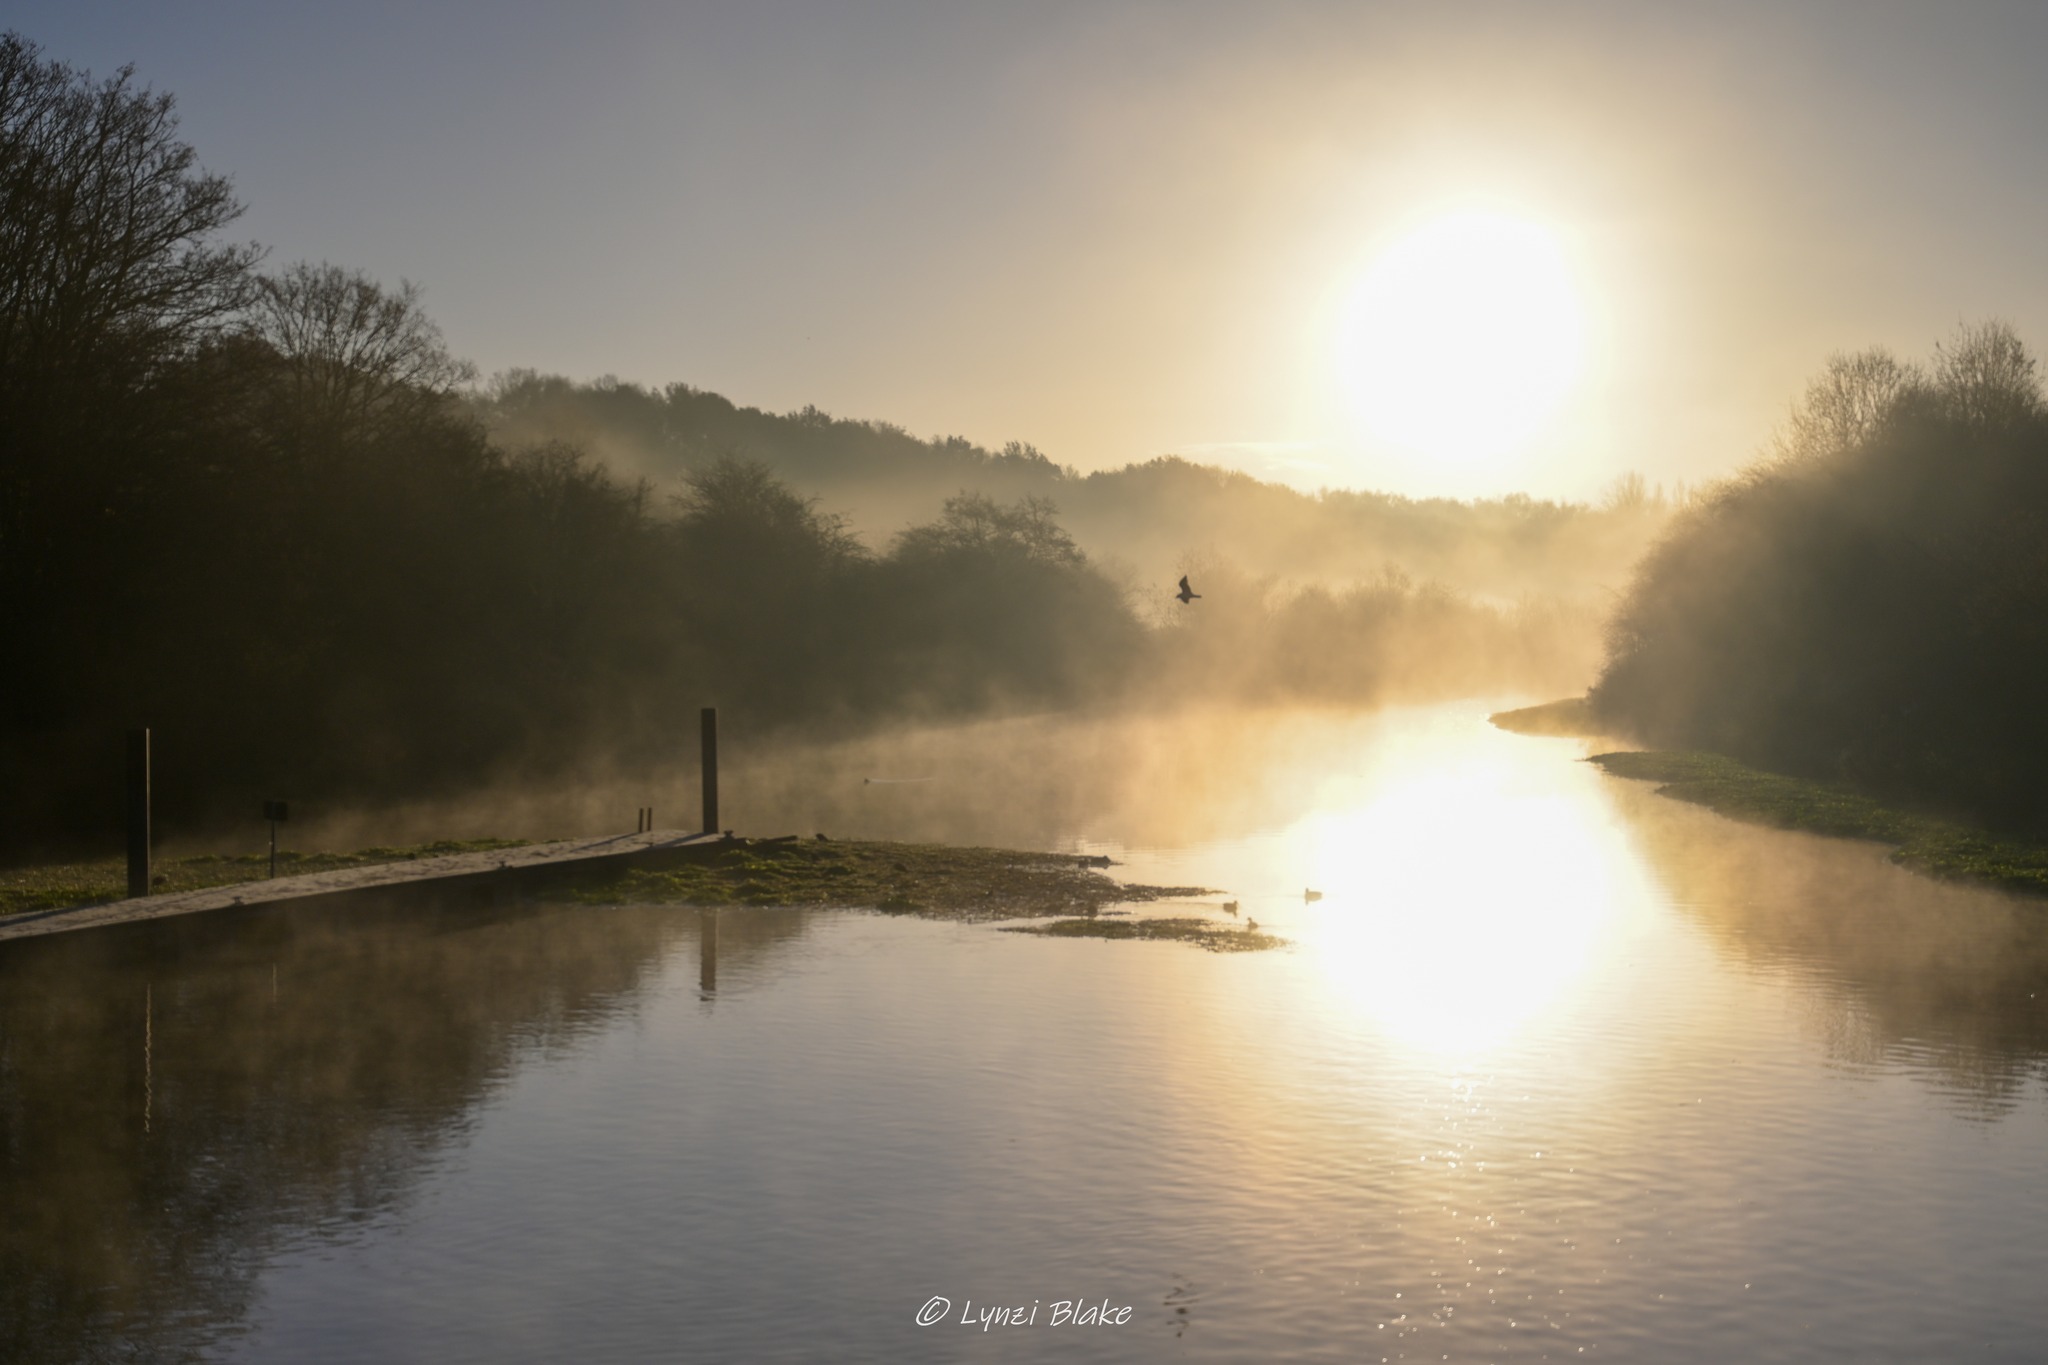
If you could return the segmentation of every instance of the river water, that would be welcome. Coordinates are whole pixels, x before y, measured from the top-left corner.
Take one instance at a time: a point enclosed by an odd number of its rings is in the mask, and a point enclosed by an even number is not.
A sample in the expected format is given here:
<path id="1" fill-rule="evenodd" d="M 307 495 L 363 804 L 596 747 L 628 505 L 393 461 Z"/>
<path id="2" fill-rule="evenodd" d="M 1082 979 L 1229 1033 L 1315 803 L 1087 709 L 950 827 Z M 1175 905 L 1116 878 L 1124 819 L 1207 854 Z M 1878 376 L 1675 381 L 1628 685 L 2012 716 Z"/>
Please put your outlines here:
<path id="1" fill-rule="evenodd" d="M 2048 941 L 2042 906 L 1912 878 L 1871 847 L 1743 827 L 1596 772 L 1580 742 L 1504 735 L 1470 704 L 1378 713 L 1160 719 L 1146 728 L 1040 720 L 813 755 L 811 784 L 766 770 L 738 784 L 759 823 L 1107 852 L 1124 879 L 1215 887 L 1218 894 L 1142 912 L 1252 918 L 1290 943 L 1268 954 L 1214 955 L 1180 943 L 1042 940 L 975 925 L 857 912 L 523 906 L 269 911 L 21 943 L 0 952 L 0 1358 L 11 1360 L 460 1361 L 2029 1360 L 2048 1355 Z"/>

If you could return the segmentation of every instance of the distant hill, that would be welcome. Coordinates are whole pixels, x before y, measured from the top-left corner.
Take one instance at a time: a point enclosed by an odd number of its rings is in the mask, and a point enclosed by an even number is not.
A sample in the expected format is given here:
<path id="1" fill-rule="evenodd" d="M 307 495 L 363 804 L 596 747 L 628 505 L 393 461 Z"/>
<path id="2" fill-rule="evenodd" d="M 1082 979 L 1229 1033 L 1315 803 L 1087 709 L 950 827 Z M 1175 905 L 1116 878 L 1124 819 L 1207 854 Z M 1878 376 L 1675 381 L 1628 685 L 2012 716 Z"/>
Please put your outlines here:
<path id="1" fill-rule="evenodd" d="M 1609 601 L 1668 518 L 1669 505 L 1635 486 L 1599 507 L 1537 500 L 1518 493 L 1487 500 L 1413 499 L 1385 493 L 1339 490 L 1310 494 L 1172 455 L 1085 475 L 1018 441 L 994 451 L 958 436 L 923 439 L 892 423 L 832 417 L 814 407 L 777 415 L 678 383 L 656 390 L 609 380 L 581 383 L 528 370 L 502 375 L 475 404 L 494 441 L 513 448 L 558 441 L 579 447 L 621 475 L 666 489 L 727 453 L 754 459 L 846 520 L 848 527 L 879 550 L 903 529 L 932 520 L 948 496 L 970 489 L 1002 500 L 1035 495 L 1055 501 L 1063 523 L 1092 557 L 1147 581 L 1171 582 L 1184 568 L 1222 564 L 1280 585 L 1360 583 L 1397 573 L 1503 602 L 1531 595 Z"/>

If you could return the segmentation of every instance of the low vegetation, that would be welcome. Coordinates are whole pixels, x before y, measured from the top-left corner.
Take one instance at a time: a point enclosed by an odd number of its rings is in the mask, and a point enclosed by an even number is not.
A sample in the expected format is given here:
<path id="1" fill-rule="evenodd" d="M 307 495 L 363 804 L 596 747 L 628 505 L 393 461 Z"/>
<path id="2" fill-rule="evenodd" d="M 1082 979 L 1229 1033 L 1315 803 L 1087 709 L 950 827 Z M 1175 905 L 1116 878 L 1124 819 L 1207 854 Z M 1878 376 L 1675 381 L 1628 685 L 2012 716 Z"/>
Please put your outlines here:
<path id="1" fill-rule="evenodd" d="M 676 851 L 666 867 L 629 869 L 579 886 L 571 899 L 594 904 L 661 902 L 705 906 L 742 905 L 767 906 L 832 905 L 985 920 L 1092 914 L 1113 903 L 1136 903 L 1209 894 L 1202 888 L 1122 884 L 1103 874 L 1108 859 L 993 849 L 815 840 L 743 840 Z"/>
<path id="2" fill-rule="evenodd" d="M 1060 919 L 1044 925 L 1006 926 L 1005 931 L 1052 937 L 1166 941 L 1188 943 L 1215 952 L 1258 951 L 1282 946 L 1286 940 L 1251 929 L 1231 927 L 1196 918 L 1088 918 Z"/>
<path id="3" fill-rule="evenodd" d="M 1659 793 L 1750 822 L 1830 836 L 1863 839 L 1894 845 L 1892 861 L 1939 878 L 1977 882 L 2036 895 L 2048 895 L 2048 843 L 2002 837 L 1952 821 L 1900 809 L 1840 785 L 1761 771 L 1724 756 L 1697 752 L 1614 752 L 1594 756 L 1589 760 L 1614 776 L 1659 782 Z"/>
<path id="4" fill-rule="evenodd" d="M 1104 911 L 1104 907 L 1208 895 L 1207 889 L 1119 883 L 1101 872 L 1108 859 L 1002 850 L 888 843 L 754 840 L 679 852 L 672 867 L 628 870 L 574 891 L 571 899 L 594 904 L 657 902 L 707 907 L 830 905 L 973 920 L 1052 919 L 1048 924 L 1005 926 L 1007 930 L 1048 936 L 1182 942 L 1219 952 L 1256 951 L 1280 946 L 1286 941 L 1268 934 L 1193 917 L 1141 918 Z"/>

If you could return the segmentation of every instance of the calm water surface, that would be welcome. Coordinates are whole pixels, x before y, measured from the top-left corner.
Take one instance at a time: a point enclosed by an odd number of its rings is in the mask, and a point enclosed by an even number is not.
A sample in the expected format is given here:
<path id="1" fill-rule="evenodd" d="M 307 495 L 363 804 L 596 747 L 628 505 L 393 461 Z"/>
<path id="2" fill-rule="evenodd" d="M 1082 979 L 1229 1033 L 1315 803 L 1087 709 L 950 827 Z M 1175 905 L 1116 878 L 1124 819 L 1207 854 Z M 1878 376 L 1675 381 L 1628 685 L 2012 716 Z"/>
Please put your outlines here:
<path id="1" fill-rule="evenodd" d="M 1583 745 L 1493 732 L 1476 705 L 1390 713 L 1180 722 L 1122 738 L 1054 722 L 918 741 L 883 785 L 847 776 L 888 756 L 819 760 L 824 792 L 758 781 L 767 819 L 863 832 L 1023 841 L 1115 856 L 1126 879 L 1217 887 L 1219 894 L 1144 912 L 1216 915 L 1227 897 L 1290 947 L 1226 957 L 1175 944 L 1039 940 L 978 926 L 851 912 L 528 907 L 270 912 L 17 945 L 0 955 L 0 1349 L 6 1360 L 498 1361 L 2039 1359 L 2048 1354 L 2048 940 L 2042 907 L 1910 878 L 1869 847 L 1739 827 L 1576 763 Z M 1107 1304 L 1124 1324 L 1052 1324 L 1063 1303 Z M 1036 1322 L 982 1331 L 981 1311 L 1018 1306 Z M 1078 794 L 1056 776 L 1093 769 L 1116 769 Z"/>

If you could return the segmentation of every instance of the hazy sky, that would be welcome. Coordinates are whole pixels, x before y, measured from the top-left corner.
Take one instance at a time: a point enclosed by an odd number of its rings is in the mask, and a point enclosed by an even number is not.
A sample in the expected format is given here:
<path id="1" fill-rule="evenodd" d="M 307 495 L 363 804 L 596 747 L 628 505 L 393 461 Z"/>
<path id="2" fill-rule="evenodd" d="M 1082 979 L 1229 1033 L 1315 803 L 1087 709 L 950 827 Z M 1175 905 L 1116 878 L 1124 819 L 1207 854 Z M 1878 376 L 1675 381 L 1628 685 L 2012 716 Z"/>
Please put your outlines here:
<path id="1" fill-rule="evenodd" d="M 178 99 L 185 135 L 249 204 L 238 231 L 269 246 L 273 263 L 319 258 L 421 283 L 455 350 L 480 364 L 711 388 L 745 404 L 893 420 L 920 434 L 1030 440 L 1059 461 L 1090 469 L 1174 451 L 1262 468 L 1293 460 L 1298 482 L 1585 496 L 1631 466 L 1658 480 L 1722 473 L 1750 457 L 1828 351 L 1880 343 L 1919 357 L 1960 320 L 2005 316 L 2039 349 L 2048 343 L 2048 5 L 2033 3 L 1148 4 L 558 3 L 149 4 L 30 0 L 2 19 L 59 58 L 104 73 L 124 62 Z M 1557 235 L 1585 304 L 1588 348 L 1582 385 L 1529 450 L 1478 468 L 1451 468 L 1349 445 L 1330 428 L 1333 300 L 1401 232 L 1440 213 L 1473 208 L 1529 219 Z"/>

